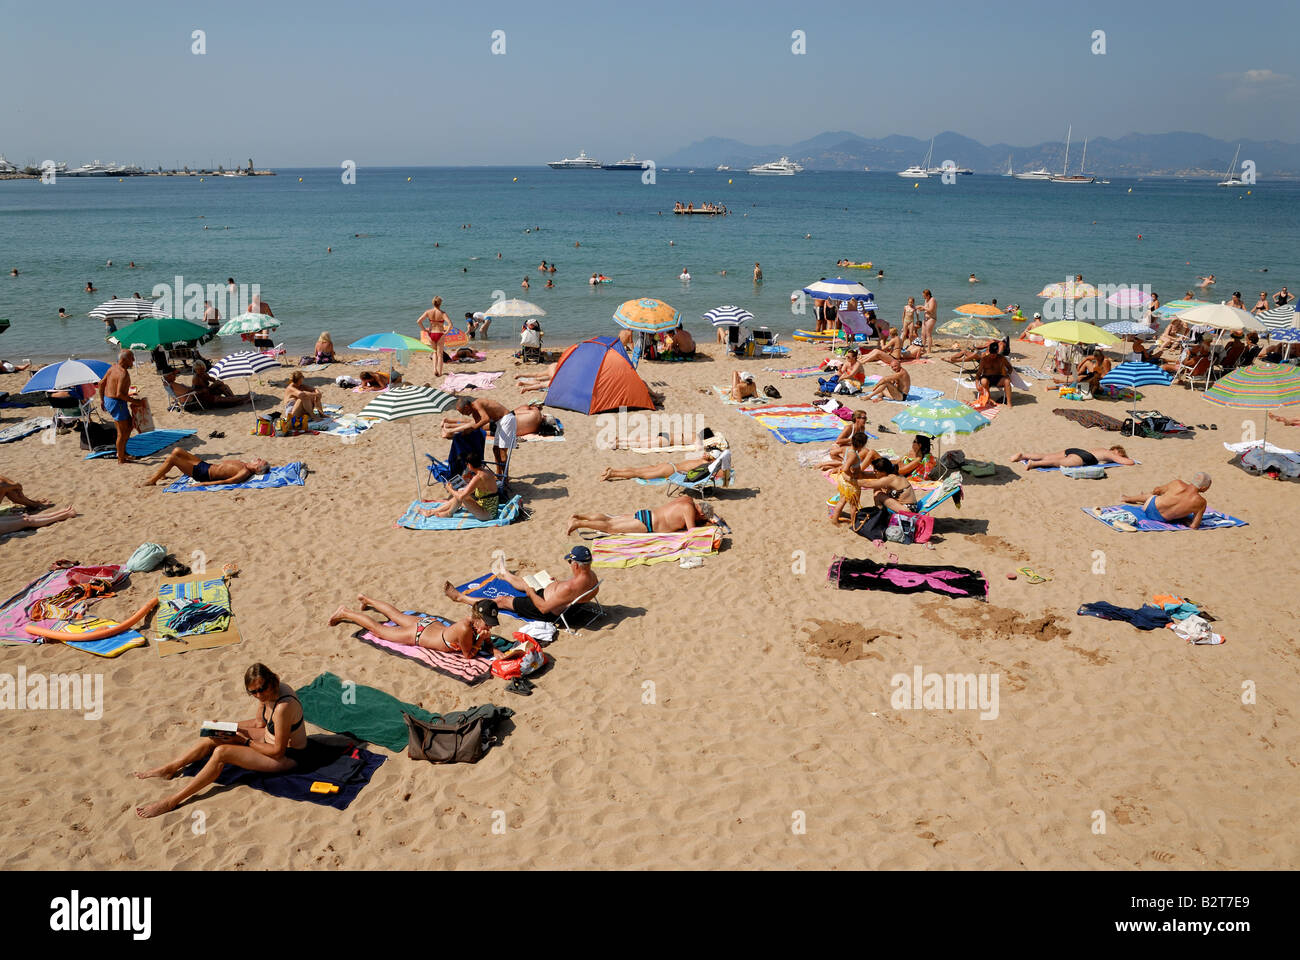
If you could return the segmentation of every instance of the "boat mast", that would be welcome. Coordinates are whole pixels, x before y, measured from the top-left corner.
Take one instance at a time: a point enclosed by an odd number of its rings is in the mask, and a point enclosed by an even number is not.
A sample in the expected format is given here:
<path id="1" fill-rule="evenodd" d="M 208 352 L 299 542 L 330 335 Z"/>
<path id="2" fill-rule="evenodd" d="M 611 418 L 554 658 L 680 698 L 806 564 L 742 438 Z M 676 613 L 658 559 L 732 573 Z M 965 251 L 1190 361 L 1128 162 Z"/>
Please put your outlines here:
<path id="1" fill-rule="evenodd" d="M 1068 163 L 1070 143 L 1072 132 L 1072 125 L 1068 128 L 1067 137 L 1067 144 L 1065 154 L 1065 159 L 1063 168 L 1062 177 L 1064 178 L 1068 172 Z"/>
<path id="2" fill-rule="evenodd" d="M 1080 176 L 1086 176 L 1086 153 L 1088 138 L 1085 136 L 1085 145 L 1083 151 L 1080 168 Z"/>

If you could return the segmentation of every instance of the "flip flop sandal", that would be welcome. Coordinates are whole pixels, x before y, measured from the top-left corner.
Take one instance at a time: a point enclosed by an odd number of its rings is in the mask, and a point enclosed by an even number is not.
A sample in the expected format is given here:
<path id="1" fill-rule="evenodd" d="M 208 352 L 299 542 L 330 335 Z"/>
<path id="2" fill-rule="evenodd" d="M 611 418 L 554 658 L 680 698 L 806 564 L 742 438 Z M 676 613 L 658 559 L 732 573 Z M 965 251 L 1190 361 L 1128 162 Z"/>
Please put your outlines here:
<path id="1" fill-rule="evenodd" d="M 224 432 L 218 431 L 212 431 L 209 435 L 209 439 L 226 438 Z"/>
<path id="2" fill-rule="evenodd" d="M 1024 576 L 1027 582 L 1031 584 L 1038 584 L 1048 582 L 1051 578 L 1042 576 L 1038 574 L 1029 567 L 1017 567 L 1017 573 Z"/>
<path id="3" fill-rule="evenodd" d="M 51 563 L 49 568 L 51 571 L 72 568 L 80 565 L 80 561 L 68 559 L 60 558 Z"/>
<path id="4" fill-rule="evenodd" d="M 506 691 L 523 696 L 530 696 L 534 688 L 534 684 L 526 678 L 520 677 L 512 680 L 506 687 Z"/>
<path id="5" fill-rule="evenodd" d="M 165 575 L 173 578 L 186 576 L 192 571 L 189 566 L 182 564 L 173 556 L 169 554 L 164 558 L 163 565 L 163 570 Z"/>

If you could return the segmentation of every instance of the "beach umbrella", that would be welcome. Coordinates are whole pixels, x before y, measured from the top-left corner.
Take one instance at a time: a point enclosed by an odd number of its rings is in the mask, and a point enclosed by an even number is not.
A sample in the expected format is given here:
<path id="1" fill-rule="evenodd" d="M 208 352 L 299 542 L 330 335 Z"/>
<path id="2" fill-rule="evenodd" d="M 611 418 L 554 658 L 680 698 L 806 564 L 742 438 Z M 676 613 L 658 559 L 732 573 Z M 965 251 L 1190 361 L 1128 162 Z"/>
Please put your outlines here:
<path id="1" fill-rule="evenodd" d="M 1111 386 L 1134 390 L 1132 416 L 1136 413 L 1136 392 L 1139 387 L 1154 385 L 1169 386 L 1172 381 L 1172 376 L 1158 365 L 1142 361 L 1126 361 L 1113 367 L 1099 382 L 1102 387 Z"/>
<path id="2" fill-rule="evenodd" d="M 627 301 L 620 305 L 612 316 L 615 323 L 627 329 L 645 334 L 653 334 L 672 331 L 679 325 L 681 318 L 680 312 L 665 302 L 652 298 L 641 298 Z"/>
<path id="3" fill-rule="evenodd" d="M 1157 331 L 1144 324 L 1132 321 L 1119 321 L 1104 325 L 1101 329 L 1119 337 L 1129 336 L 1146 337 L 1155 335 Z"/>
<path id="4" fill-rule="evenodd" d="M 975 317 L 1006 317 L 1006 312 L 997 307 L 990 304 L 974 303 L 968 303 L 954 308 L 954 312 L 962 316 Z"/>
<path id="5" fill-rule="evenodd" d="M 409 418 L 422 415 L 444 413 L 456 404 L 458 397 L 434 388 L 409 385 L 390 387 L 382 392 L 367 404 L 357 416 L 361 418 L 390 421 L 400 419 L 408 419 L 416 483 L 417 499 L 421 498 L 418 458 L 413 437 L 413 428 L 409 422 Z"/>
<path id="6" fill-rule="evenodd" d="M 507 299 L 493 302 L 488 308 L 482 311 L 485 317 L 493 319 L 503 317 L 524 318 L 546 316 L 546 311 L 535 304 L 519 299 Z"/>
<path id="7" fill-rule="evenodd" d="M 181 318 L 169 317 L 147 317 L 118 330 L 106 338 L 109 342 L 128 349 L 139 349 L 151 351 L 160 347 L 181 343 L 187 344 L 205 340 L 211 336 L 207 327 Z"/>
<path id="8" fill-rule="evenodd" d="M 1300 328 L 1290 326 L 1286 327 L 1269 329 L 1266 335 L 1269 341 L 1273 343 L 1287 343 L 1288 345 L 1284 355 L 1284 360 L 1289 359 L 1290 344 L 1300 342 Z"/>
<path id="9" fill-rule="evenodd" d="M 1062 299 L 1067 298 L 1080 299 L 1098 296 L 1097 288 L 1090 283 L 1082 282 L 1057 282 L 1049 284 L 1039 291 L 1037 296 L 1048 299 Z"/>
<path id="10" fill-rule="evenodd" d="M 716 308 L 704 314 L 702 318 L 712 324 L 715 328 L 724 327 L 737 327 L 755 319 L 751 312 L 734 305 L 724 305 Z"/>
<path id="11" fill-rule="evenodd" d="M 268 369 L 280 367 L 278 361 L 273 357 L 257 351 L 243 351 L 231 354 L 223 358 L 213 365 L 209 372 L 212 377 L 222 380 L 240 379 L 241 378 L 249 380 L 248 388 L 253 410 L 256 416 L 256 404 L 251 388 L 251 378 L 256 374 Z"/>
<path id="12" fill-rule="evenodd" d="M 1275 307 L 1255 315 L 1258 320 L 1266 327 L 1275 328 L 1293 326 L 1300 322 L 1300 315 L 1295 307 L 1288 305 Z"/>
<path id="13" fill-rule="evenodd" d="M 1163 318 L 1170 318 L 1179 316 L 1184 312 L 1196 307 L 1205 305 L 1204 301 L 1192 300 L 1174 300 L 1162 305 L 1155 310 L 1156 314 Z"/>
<path id="14" fill-rule="evenodd" d="M 1128 308 L 1144 306 L 1152 300 L 1151 295 L 1138 287 L 1124 287 L 1116 291 L 1106 298 L 1107 303 L 1117 307 Z"/>
<path id="15" fill-rule="evenodd" d="M 1211 304 L 1207 303 L 1182 311 L 1180 317 L 1188 325 L 1208 327 L 1223 331 L 1254 331 L 1261 332 L 1266 329 L 1265 325 L 1252 314 L 1243 309 L 1223 304 Z"/>
<path id="16" fill-rule="evenodd" d="M 898 426 L 901 432 L 919 434 L 941 440 L 945 436 L 961 434 L 969 435 L 987 426 L 991 421 L 977 410 L 958 400 L 940 397 L 934 399 L 911 404 L 893 418 L 891 422 Z"/>
<path id="17" fill-rule="evenodd" d="M 416 339 L 394 332 L 369 335 L 347 346 L 348 348 L 372 352 L 390 352 L 390 368 L 389 375 L 391 380 L 393 368 L 393 359 L 392 354 L 405 351 L 432 352 L 433 348 Z"/>
<path id="18" fill-rule="evenodd" d="M 89 384 L 99 384 L 112 364 L 99 360 L 80 360 L 71 358 L 67 360 L 48 365 L 37 371 L 21 389 L 21 393 L 33 393 L 71 389 Z M 87 449 L 91 447 L 88 429 L 88 422 L 83 421 L 83 429 L 86 435 Z"/>
<path id="19" fill-rule="evenodd" d="M 857 300 L 862 310 L 875 310 L 874 294 L 857 281 L 840 278 L 822 279 L 804 288 L 803 292 L 817 299 L 841 301 Z"/>
<path id="20" fill-rule="evenodd" d="M 1119 342 L 1119 338 L 1103 329 L 1087 322 L 1075 320 L 1059 320 L 1036 327 L 1033 332 L 1048 340 L 1063 343 L 1076 344 L 1094 344 L 1104 346 L 1113 346 Z"/>
<path id="21" fill-rule="evenodd" d="M 123 299 L 113 299 L 98 306 L 89 312 L 90 317 L 101 320 L 110 319 L 118 320 L 122 319 L 135 321 L 142 318 L 160 315 L 161 305 L 154 301 L 141 298 L 132 297 Z"/>
<path id="22" fill-rule="evenodd" d="M 939 328 L 937 332 L 950 336 L 965 337 L 1002 338 L 1002 333 L 996 327 L 984 320 L 974 316 L 969 316 L 948 321 Z"/>
<path id="23" fill-rule="evenodd" d="M 281 321 L 271 316 L 260 313 L 246 312 L 227 321 L 216 332 L 221 336 L 240 335 L 258 332 L 262 330 L 275 329 L 280 325 Z"/>
<path id="24" fill-rule="evenodd" d="M 1257 363 L 1249 367 L 1240 368 L 1221 378 L 1203 394 L 1205 400 L 1223 406 L 1241 409 L 1270 411 L 1279 407 L 1300 404 L 1300 370 L 1289 364 Z M 1263 441 L 1266 443 L 1268 418 L 1265 414 Z"/>

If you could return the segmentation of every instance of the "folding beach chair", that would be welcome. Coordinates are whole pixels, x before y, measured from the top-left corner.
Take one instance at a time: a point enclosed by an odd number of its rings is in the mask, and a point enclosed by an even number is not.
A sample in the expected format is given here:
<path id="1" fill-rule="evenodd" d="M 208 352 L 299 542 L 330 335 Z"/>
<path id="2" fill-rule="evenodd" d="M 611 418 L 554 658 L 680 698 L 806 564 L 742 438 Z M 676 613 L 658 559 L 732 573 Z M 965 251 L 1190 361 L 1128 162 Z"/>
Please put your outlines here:
<path id="1" fill-rule="evenodd" d="M 557 621 L 569 635 L 575 635 L 576 631 L 568 622 L 566 618 L 575 606 L 582 603 L 590 598 L 590 603 L 595 609 L 593 616 L 588 620 L 586 626 L 590 625 L 605 616 L 605 612 L 599 600 L 594 597 L 600 586 L 602 581 L 597 580 L 596 584 L 589 590 L 572 601 L 558 616 Z"/>
<path id="2" fill-rule="evenodd" d="M 172 384 L 164 378 L 162 382 L 168 398 L 167 412 L 205 412 L 206 409 L 199 398 L 194 394 L 187 394 L 183 400 L 177 395 Z"/>
<path id="3" fill-rule="evenodd" d="M 921 515 L 930 514 L 941 504 L 952 498 L 960 508 L 962 493 L 962 474 L 958 471 L 949 474 L 943 478 L 941 486 L 929 492 L 916 506 L 915 510 L 906 512 Z"/>
<path id="4" fill-rule="evenodd" d="M 732 455 L 730 450 L 726 450 L 708 466 L 708 474 L 696 481 L 687 481 L 684 473 L 678 471 L 668 477 L 666 489 L 669 496 L 673 496 L 675 488 L 685 492 L 699 493 L 703 497 L 708 488 L 712 488 L 716 491 L 719 486 L 729 487 L 734 477 L 734 470 L 732 466 Z"/>

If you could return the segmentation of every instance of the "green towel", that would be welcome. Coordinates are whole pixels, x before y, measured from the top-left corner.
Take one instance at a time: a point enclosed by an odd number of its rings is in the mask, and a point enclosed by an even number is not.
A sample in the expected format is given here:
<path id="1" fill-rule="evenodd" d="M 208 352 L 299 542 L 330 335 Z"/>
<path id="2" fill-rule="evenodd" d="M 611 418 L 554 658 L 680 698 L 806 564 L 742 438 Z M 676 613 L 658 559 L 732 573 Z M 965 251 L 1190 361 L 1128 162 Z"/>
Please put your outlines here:
<path id="1" fill-rule="evenodd" d="M 344 688 L 343 682 L 332 673 L 326 672 L 317 677 L 307 686 L 297 690 L 305 719 L 324 729 L 383 746 L 395 752 L 404 751 L 408 744 L 408 730 L 402 715 L 403 711 L 427 722 L 438 722 L 438 716 L 414 705 L 403 702 L 381 690 L 358 684 Z"/>

